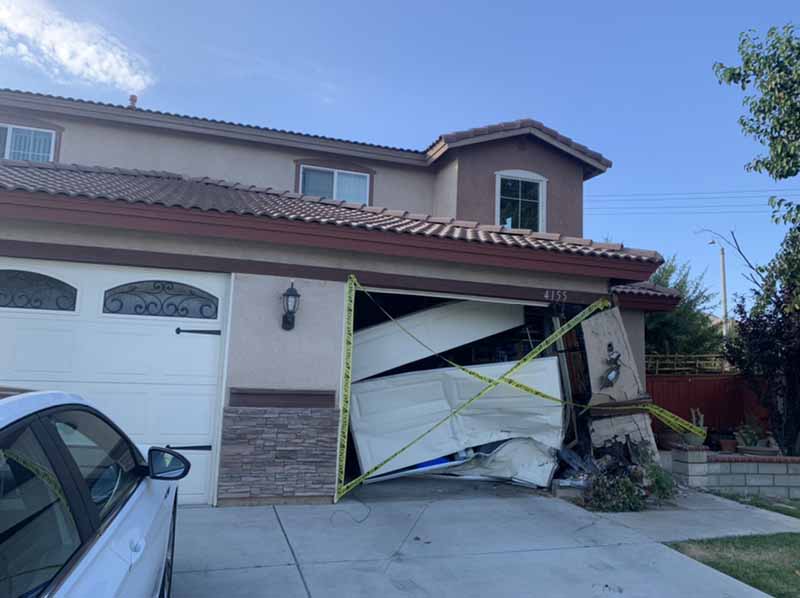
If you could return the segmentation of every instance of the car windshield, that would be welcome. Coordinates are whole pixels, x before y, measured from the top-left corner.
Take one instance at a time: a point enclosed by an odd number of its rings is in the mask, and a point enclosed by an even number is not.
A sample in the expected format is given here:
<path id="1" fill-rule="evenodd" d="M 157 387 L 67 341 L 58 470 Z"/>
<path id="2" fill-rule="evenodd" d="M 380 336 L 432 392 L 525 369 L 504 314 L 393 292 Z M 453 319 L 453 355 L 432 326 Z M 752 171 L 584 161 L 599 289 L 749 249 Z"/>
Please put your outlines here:
<path id="1" fill-rule="evenodd" d="M 35 436 L 28 427 L 0 439 L 0 598 L 12 598 L 37 596 L 60 570 L 80 544 L 80 538 L 62 488 Z"/>

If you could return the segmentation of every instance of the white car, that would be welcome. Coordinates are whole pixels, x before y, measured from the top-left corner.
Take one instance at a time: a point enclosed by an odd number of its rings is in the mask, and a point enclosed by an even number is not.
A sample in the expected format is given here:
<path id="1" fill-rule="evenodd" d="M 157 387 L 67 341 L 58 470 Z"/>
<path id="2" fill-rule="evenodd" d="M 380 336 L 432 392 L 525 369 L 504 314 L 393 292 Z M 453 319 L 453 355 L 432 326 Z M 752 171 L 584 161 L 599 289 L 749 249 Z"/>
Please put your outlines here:
<path id="1" fill-rule="evenodd" d="M 177 481 L 187 474 L 191 465 L 180 453 L 164 448 L 148 448 L 146 461 L 141 452 L 111 420 L 77 396 L 58 392 L 36 392 L 0 399 L 0 598 L 66 597 L 170 597 L 177 500 Z"/>

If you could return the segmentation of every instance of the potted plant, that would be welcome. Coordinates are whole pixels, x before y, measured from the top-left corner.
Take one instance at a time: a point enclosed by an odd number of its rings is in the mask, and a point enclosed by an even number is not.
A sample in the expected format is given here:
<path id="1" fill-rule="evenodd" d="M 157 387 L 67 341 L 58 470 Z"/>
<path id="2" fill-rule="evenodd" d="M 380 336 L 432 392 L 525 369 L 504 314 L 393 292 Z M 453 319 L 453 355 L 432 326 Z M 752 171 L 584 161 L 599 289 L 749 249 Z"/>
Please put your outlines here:
<path id="1" fill-rule="evenodd" d="M 720 448 L 721 452 L 728 453 L 735 453 L 737 449 L 738 442 L 736 438 L 733 433 L 727 433 L 720 436 L 719 441 Z"/>
<path id="2" fill-rule="evenodd" d="M 744 423 L 736 429 L 735 436 L 738 443 L 737 451 L 742 454 L 758 456 L 774 456 L 780 454 L 780 450 L 773 436 L 761 426 L 760 422 L 754 416 L 747 416 L 745 425 Z"/>
<path id="3" fill-rule="evenodd" d="M 704 425 L 704 415 L 700 409 L 691 408 L 690 411 L 692 423 L 696 426 L 702 429 L 703 431 L 707 431 L 707 429 Z M 689 432 L 687 432 L 682 434 L 683 440 L 686 445 L 693 446 L 699 446 L 704 444 L 705 438 L 701 437 Z"/>

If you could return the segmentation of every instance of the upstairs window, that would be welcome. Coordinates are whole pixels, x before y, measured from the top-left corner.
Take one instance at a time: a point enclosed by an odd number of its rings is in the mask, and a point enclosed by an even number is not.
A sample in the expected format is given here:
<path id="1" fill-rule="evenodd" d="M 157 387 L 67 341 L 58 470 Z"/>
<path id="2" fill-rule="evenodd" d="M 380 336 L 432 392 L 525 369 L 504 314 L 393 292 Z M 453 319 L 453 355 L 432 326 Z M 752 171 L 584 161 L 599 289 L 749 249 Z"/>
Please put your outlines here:
<path id="1" fill-rule="evenodd" d="M 351 202 L 365 204 L 369 203 L 369 174 L 336 169 L 302 165 L 300 173 L 300 193 L 324 197 Z"/>
<path id="2" fill-rule="evenodd" d="M 537 232 L 545 232 L 546 183 L 547 179 L 533 172 L 514 170 L 496 172 L 496 204 L 497 224 L 512 228 L 530 229 Z"/>
<path id="3" fill-rule="evenodd" d="M 4 124 L 0 123 L 0 150 L 2 150 L 2 158 L 14 160 L 19 160 L 39 162 L 52 162 L 55 143 L 55 131 Z"/>

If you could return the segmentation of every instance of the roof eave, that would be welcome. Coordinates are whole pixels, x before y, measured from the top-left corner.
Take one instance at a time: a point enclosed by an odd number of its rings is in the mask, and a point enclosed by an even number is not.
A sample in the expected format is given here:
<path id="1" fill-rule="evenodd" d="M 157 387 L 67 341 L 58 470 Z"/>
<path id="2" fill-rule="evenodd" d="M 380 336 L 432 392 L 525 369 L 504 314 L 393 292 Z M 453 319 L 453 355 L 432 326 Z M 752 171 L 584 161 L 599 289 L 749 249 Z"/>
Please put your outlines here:
<path id="1" fill-rule="evenodd" d="M 448 150 L 493 141 L 525 135 L 531 135 L 553 146 L 583 163 L 588 168 L 584 168 L 584 180 L 588 179 L 603 173 L 613 165 L 609 160 L 607 165 L 600 161 L 544 132 L 532 127 L 527 127 L 513 130 L 498 131 L 455 141 L 447 142 L 441 137 L 427 150 L 427 163 L 432 164 L 442 157 Z"/>
<path id="2" fill-rule="evenodd" d="M 0 92 L 0 106 L 15 109 L 71 118 L 87 118 L 110 123 L 151 128 L 166 129 L 179 132 L 225 138 L 254 143 L 260 143 L 283 147 L 344 155 L 355 158 L 375 160 L 425 167 L 427 163 L 425 152 L 386 148 L 353 142 L 330 139 L 239 124 L 216 122 L 194 117 L 163 114 L 114 106 L 41 96 L 33 94 L 21 97 L 17 92 Z"/>
<path id="3" fill-rule="evenodd" d="M 211 237 L 348 251 L 368 254 L 419 259 L 536 272 L 546 272 L 586 277 L 646 281 L 659 265 L 658 261 L 569 254 L 541 249 L 503 246 L 386 232 L 346 226 L 195 210 L 157 205 L 135 204 L 119 201 L 22 191 L 0 191 L 0 214 L 1 218 L 96 226 L 197 237 Z"/>

